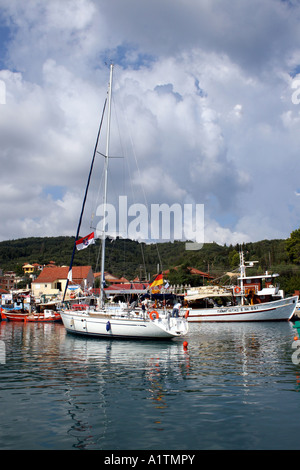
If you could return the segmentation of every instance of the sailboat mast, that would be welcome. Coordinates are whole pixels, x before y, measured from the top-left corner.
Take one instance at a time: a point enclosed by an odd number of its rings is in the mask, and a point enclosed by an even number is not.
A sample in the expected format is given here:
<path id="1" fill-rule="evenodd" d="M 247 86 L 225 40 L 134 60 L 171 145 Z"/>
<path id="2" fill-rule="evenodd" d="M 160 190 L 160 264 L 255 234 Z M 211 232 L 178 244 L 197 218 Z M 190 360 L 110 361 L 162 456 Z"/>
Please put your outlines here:
<path id="1" fill-rule="evenodd" d="M 100 304 L 102 308 L 104 304 L 104 289 L 105 279 L 104 275 L 105 255 L 105 239 L 106 215 L 107 193 L 108 168 L 109 156 L 110 131 L 111 111 L 111 100 L 112 90 L 113 68 L 113 63 L 110 66 L 110 76 L 108 92 L 108 107 L 107 130 L 106 144 L 105 161 L 105 165 L 104 188 L 104 198 L 103 205 L 104 209 L 103 220 L 102 241 L 101 264 L 101 274 L 100 297 Z"/>
<path id="2" fill-rule="evenodd" d="M 244 284 L 243 280 L 245 277 L 246 273 L 244 259 L 244 254 L 242 250 L 241 249 L 239 254 L 240 256 L 240 275 L 241 279 L 240 280 L 241 298 L 241 305 L 244 305 Z"/>

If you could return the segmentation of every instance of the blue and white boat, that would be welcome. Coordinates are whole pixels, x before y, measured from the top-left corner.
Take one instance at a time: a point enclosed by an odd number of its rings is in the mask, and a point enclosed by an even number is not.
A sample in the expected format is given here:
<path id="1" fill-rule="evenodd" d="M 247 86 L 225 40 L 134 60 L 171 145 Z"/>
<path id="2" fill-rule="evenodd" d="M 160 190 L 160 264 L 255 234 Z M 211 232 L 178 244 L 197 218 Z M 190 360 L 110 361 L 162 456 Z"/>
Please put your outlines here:
<path id="1" fill-rule="evenodd" d="M 242 250 L 240 253 L 240 270 L 239 285 L 223 287 L 215 286 L 205 286 L 189 289 L 184 299 L 188 304 L 188 322 L 229 322 L 252 321 L 286 321 L 291 320 L 295 312 L 298 300 L 298 296 L 284 297 L 284 293 L 280 290 L 278 285 L 275 285 L 275 279 L 280 275 L 266 273 L 262 275 L 246 276 L 246 268 L 253 267 L 255 262 L 244 262 L 244 256 Z M 221 306 L 216 303 L 223 298 L 223 305 Z"/>

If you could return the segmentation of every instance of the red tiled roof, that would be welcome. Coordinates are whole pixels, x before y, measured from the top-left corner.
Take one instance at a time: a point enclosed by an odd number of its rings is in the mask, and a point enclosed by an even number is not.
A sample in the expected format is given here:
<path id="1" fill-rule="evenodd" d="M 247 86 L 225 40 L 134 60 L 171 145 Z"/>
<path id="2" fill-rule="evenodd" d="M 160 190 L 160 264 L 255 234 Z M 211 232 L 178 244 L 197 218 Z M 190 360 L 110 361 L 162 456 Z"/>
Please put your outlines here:
<path id="1" fill-rule="evenodd" d="M 130 283 L 118 284 L 120 283 L 113 284 L 105 288 L 105 290 L 130 290 L 143 290 L 148 288 L 149 284 L 148 282 L 144 283 Z"/>
<path id="2" fill-rule="evenodd" d="M 188 268 L 190 274 L 194 274 L 204 276 L 204 277 L 213 279 L 213 276 L 212 276 L 208 273 L 203 272 L 199 270 L 196 268 L 191 267 L 187 267 L 187 270 Z M 162 273 L 166 275 L 170 273 L 170 270 L 167 270 Z M 172 269 L 178 270 L 179 267 L 177 266 Z"/>
<path id="3" fill-rule="evenodd" d="M 129 283 L 130 281 L 123 277 L 119 278 L 116 277 L 107 272 L 104 272 L 105 276 L 105 280 L 108 282 L 113 283 L 120 283 L 124 284 L 125 283 Z M 101 277 L 101 272 L 96 272 L 98 273 L 94 273 L 94 275 L 95 279 L 99 277 Z"/>
<path id="4" fill-rule="evenodd" d="M 48 267 L 46 266 L 35 281 L 32 283 L 37 283 L 54 282 L 60 279 L 66 279 L 69 271 L 69 267 Z M 86 279 L 91 269 L 91 266 L 72 266 L 72 279 L 76 284 L 76 282 L 80 283 L 84 279 Z"/>
<path id="5" fill-rule="evenodd" d="M 118 278 L 114 276 L 106 271 L 104 271 L 105 279 L 110 282 L 118 281 Z M 101 277 L 101 272 L 96 272 L 98 273 L 94 273 L 94 277 L 95 279 L 99 277 Z"/>
<path id="6" fill-rule="evenodd" d="M 149 286 L 149 282 L 144 282 L 146 283 L 136 283 L 118 284 L 120 283 L 110 285 L 110 286 L 104 288 L 105 292 L 109 293 L 110 292 L 114 293 L 116 292 L 120 292 L 118 293 L 124 292 L 128 293 L 132 292 L 133 294 L 138 291 L 145 291 Z M 99 295 L 100 293 L 100 288 L 95 288 L 91 290 L 95 295 Z"/>
<path id="7" fill-rule="evenodd" d="M 210 273 L 206 273 L 201 271 L 197 269 L 192 267 L 188 267 L 190 274 L 195 274 L 207 277 L 213 277 L 208 274 Z"/>
<path id="8" fill-rule="evenodd" d="M 113 279 L 115 280 L 112 282 L 117 283 L 123 284 L 131 282 L 130 281 L 123 277 L 122 277 L 118 279 Z"/>

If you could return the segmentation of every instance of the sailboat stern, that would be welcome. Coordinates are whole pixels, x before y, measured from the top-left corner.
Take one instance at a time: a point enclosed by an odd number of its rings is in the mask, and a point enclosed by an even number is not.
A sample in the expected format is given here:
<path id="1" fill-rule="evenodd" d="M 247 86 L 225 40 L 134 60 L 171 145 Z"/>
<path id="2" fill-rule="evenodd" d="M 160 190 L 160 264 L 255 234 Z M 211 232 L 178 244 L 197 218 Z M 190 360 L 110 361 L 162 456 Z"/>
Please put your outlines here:
<path id="1" fill-rule="evenodd" d="M 178 337 L 185 336 L 188 332 L 189 327 L 188 323 L 186 319 L 180 317 L 176 318 L 170 317 L 162 318 L 160 317 L 153 320 L 151 320 L 155 325 L 166 333 L 173 337 Z"/>

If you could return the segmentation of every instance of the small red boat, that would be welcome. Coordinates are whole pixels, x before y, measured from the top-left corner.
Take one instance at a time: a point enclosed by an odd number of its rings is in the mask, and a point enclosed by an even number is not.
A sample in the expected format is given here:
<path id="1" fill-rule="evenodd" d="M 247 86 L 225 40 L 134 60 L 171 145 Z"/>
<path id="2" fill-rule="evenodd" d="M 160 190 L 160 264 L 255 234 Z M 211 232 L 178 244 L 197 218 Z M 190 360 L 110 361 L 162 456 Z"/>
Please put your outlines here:
<path id="1" fill-rule="evenodd" d="M 41 313 L 30 313 L 32 314 L 22 312 L 22 313 L 15 311 L 5 312 L 1 308 L 1 316 L 2 320 L 10 321 L 33 322 L 58 322 L 62 321 L 61 317 L 59 312 L 51 310 L 45 310 Z"/>

